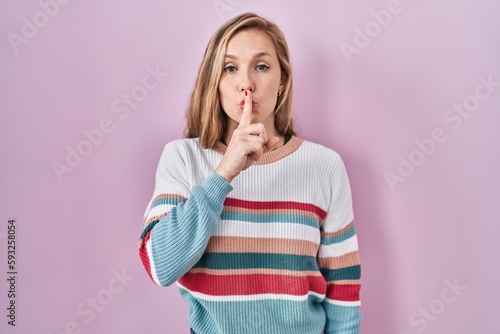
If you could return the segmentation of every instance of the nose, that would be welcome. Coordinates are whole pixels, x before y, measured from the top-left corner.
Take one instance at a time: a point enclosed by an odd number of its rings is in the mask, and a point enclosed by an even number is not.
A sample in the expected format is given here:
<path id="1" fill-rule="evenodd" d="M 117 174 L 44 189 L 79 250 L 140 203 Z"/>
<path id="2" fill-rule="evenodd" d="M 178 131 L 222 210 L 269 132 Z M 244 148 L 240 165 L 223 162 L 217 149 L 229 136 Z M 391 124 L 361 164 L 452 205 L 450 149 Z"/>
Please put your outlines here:
<path id="1" fill-rule="evenodd" d="M 239 73 L 240 75 L 239 86 L 238 88 L 240 92 L 244 92 L 244 90 L 248 90 L 252 92 L 253 94 L 255 91 L 255 83 L 249 70 L 240 70 Z"/>

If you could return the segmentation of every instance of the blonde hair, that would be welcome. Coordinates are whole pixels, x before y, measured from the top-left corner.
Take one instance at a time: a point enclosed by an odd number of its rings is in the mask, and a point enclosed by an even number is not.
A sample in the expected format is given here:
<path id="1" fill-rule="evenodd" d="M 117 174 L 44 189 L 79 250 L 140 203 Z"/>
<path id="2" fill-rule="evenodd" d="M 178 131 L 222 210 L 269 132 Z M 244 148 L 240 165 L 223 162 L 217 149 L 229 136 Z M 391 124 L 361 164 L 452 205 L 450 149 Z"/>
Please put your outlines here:
<path id="1" fill-rule="evenodd" d="M 287 136 L 296 135 L 293 129 L 292 114 L 293 91 L 292 78 L 292 71 L 290 62 L 289 49 L 283 33 L 276 24 L 254 13 L 244 13 L 228 21 L 217 30 L 210 40 L 206 49 L 189 103 L 187 113 L 187 125 L 186 138 L 199 137 L 201 146 L 205 148 L 213 148 L 219 140 L 225 137 L 226 131 L 227 116 L 222 109 L 218 91 L 219 82 L 222 76 L 227 44 L 232 37 L 243 30 L 256 29 L 269 35 L 275 47 L 281 69 L 282 79 L 284 83 L 284 90 L 278 98 L 277 105 L 275 109 L 275 128 L 280 135 Z"/>

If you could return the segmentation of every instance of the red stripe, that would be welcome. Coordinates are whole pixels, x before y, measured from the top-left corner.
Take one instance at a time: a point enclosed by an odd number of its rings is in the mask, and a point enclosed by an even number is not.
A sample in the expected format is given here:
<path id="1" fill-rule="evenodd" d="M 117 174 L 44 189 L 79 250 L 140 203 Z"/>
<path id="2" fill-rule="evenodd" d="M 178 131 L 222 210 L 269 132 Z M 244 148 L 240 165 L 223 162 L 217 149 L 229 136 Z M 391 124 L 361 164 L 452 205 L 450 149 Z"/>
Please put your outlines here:
<path id="1" fill-rule="evenodd" d="M 226 198 L 224 205 L 228 206 L 244 208 L 249 209 L 288 209 L 293 209 L 307 211 L 317 214 L 320 218 L 325 219 L 326 217 L 326 212 L 320 208 L 312 204 L 304 203 L 289 201 L 284 202 L 276 201 L 268 201 L 264 202 L 252 201 L 247 201 L 238 199 L 230 198 Z"/>
<path id="2" fill-rule="evenodd" d="M 265 294 L 269 293 L 276 294 L 285 294 L 299 296 L 306 295 L 310 291 L 322 294 L 326 294 L 326 285 L 323 277 L 319 276 L 306 276 L 302 277 L 279 275 L 253 274 L 241 275 L 213 275 L 202 273 L 188 273 L 179 279 L 179 283 L 191 291 L 197 292 L 214 296 L 245 295 Z"/>
<path id="3" fill-rule="evenodd" d="M 334 300 L 345 301 L 359 301 L 360 285 L 355 283 L 354 285 L 350 284 L 343 285 L 342 283 L 337 285 L 333 284 L 328 286 L 327 298 Z"/>
<path id="4" fill-rule="evenodd" d="M 139 249 L 139 254 L 144 267 L 152 281 L 154 282 L 151 272 L 151 268 L 148 254 L 146 245 L 150 238 L 151 232 L 151 231 L 146 234 L 146 235 L 142 241 L 142 245 Z"/>

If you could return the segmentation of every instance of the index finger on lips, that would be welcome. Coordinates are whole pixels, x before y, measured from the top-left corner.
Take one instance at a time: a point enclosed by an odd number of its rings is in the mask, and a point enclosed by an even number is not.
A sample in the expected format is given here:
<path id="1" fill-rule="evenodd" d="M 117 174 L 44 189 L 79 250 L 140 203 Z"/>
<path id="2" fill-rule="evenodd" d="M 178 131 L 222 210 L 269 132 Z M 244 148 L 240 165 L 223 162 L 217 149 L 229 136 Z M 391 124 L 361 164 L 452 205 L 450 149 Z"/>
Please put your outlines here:
<path id="1" fill-rule="evenodd" d="M 252 94 L 249 90 L 245 90 L 246 95 L 244 101 L 244 107 L 241 116 L 240 120 L 239 127 L 242 127 L 247 126 L 251 124 L 252 110 Z"/>

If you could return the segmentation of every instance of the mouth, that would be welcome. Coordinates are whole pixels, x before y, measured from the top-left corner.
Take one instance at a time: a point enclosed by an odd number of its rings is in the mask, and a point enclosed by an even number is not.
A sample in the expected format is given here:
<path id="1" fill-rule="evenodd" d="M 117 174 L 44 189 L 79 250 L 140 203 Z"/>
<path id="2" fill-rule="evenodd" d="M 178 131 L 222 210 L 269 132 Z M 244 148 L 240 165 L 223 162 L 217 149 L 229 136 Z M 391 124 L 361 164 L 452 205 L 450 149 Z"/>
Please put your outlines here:
<path id="1" fill-rule="evenodd" d="M 244 109 L 245 102 L 246 101 L 242 100 L 239 105 L 238 105 L 240 109 Z M 253 108 L 258 104 L 255 101 L 252 101 L 252 108 Z"/>

